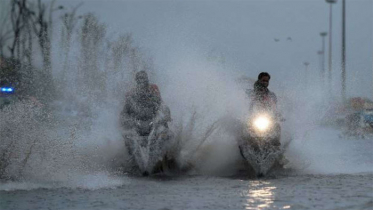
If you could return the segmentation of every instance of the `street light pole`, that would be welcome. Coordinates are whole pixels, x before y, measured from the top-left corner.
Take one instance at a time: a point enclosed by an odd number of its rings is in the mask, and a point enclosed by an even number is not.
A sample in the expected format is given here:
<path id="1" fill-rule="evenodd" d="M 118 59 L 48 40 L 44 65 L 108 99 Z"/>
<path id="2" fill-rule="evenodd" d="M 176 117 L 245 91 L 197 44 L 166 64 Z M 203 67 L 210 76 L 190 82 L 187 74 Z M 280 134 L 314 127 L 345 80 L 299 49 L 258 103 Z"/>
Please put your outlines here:
<path id="1" fill-rule="evenodd" d="M 332 5 L 334 2 L 335 4 L 337 0 L 326 0 L 326 2 L 330 4 L 329 21 L 329 54 L 328 69 L 329 67 L 328 76 L 329 90 L 330 96 L 332 93 L 332 73 L 331 75 L 332 69 Z"/>
<path id="2" fill-rule="evenodd" d="M 325 84 L 325 37 L 327 36 L 327 32 L 321 32 L 320 35 L 322 38 L 322 52 L 321 50 L 322 54 L 322 84 Z"/>
<path id="3" fill-rule="evenodd" d="M 320 51 L 317 51 L 317 54 L 319 58 L 319 63 L 320 73 L 319 77 L 320 75 L 320 84 L 323 88 L 324 81 L 323 66 L 323 56 L 324 52 L 322 50 L 318 50 Z"/>
<path id="4" fill-rule="evenodd" d="M 345 30 L 346 32 L 345 24 L 345 19 L 346 13 L 345 15 L 346 10 L 345 6 L 345 0 L 343 0 L 342 3 L 342 57 L 341 61 L 342 69 L 342 100 L 345 101 L 346 99 L 346 68 L 345 70 L 346 64 L 346 53 L 345 36 Z"/>
<path id="5" fill-rule="evenodd" d="M 323 79 L 324 78 L 323 73 L 322 56 L 323 58 L 324 52 L 322 50 L 318 50 L 317 53 L 318 56 L 319 54 L 319 59 L 320 75 L 320 85 L 323 85 L 324 84 Z"/>
<path id="6" fill-rule="evenodd" d="M 305 66 L 305 86 L 307 90 L 308 88 L 308 68 L 309 62 L 305 62 L 303 63 Z"/>

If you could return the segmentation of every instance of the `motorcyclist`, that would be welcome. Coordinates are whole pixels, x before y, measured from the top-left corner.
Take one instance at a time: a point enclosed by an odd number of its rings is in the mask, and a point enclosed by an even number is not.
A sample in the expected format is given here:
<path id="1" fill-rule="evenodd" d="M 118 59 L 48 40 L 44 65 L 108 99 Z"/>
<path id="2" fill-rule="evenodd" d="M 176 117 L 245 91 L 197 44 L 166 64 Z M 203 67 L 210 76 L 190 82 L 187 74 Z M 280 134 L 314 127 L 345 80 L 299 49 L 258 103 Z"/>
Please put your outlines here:
<path id="1" fill-rule="evenodd" d="M 162 101 L 160 93 L 157 85 L 149 83 L 148 74 L 144 71 L 138 71 L 135 76 L 136 86 L 128 92 L 126 93 L 125 100 L 125 104 L 123 109 L 121 113 L 122 123 L 123 128 L 129 128 L 133 126 L 135 120 L 144 121 L 148 121 L 154 119 L 161 106 Z"/>
<path id="2" fill-rule="evenodd" d="M 128 92 L 126 93 L 124 106 L 121 115 L 121 123 L 123 130 L 122 134 L 124 138 L 126 147 L 132 163 L 143 170 L 143 175 L 148 175 L 148 174 L 158 170 L 163 170 L 163 161 L 170 161 L 171 159 L 166 154 L 163 154 L 163 146 L 167 150 L 169 144 L 173 134 L 168 128 L 168 124 L 171 120 L 170 110 L 167 106 L 163 104 L 159 89 L 158 89 L 157 85 L 149 83 L 148 74 L 144 71 L 139 71 L 135 76 L 136 86 Z M 143 148 L 148 148 L 149 159 L 143 163 L 143 157 L 138 158 L 141 150 L 139 150 L 139 144 Z M 159 158 L 163 158 L 161 162 L 159 162 Z M 151 155 L 155 155 L 153 159 Z"/>
<path id="3" fill-rule="evenodd" d="M 268 89 L 269 83 L 271 77 L 270 76 L 267 72 L 262 72 L 258 75 L 258 79 L 254 84 L 254 89 L 251 93 L 250 96 L 251 100 L 250 109 L 251 112 L 254 106 L 254 105 L 258 105 L 267 110 L 268 110 L 272 111 L 276 113 L 277 112 L 277 108 L 276 106 L 277 102 L 277 98 L 275 94 Z"/>
<path id="4" fill-rule="evenodd" d="M 269 83 L 271 76 L 266 72 L 262 72 L 258 75 L 258 79 L 254 84 L 254 89 L 251 93 L 250 96 L 251 100 L 249 110 L 250 114 L 254 112 L 254 108 L 255 106 L 259 106 L 260 108 L 273 113 L 277 121 L 281 121 L 285 120 L 281 117 L 281 115 L 277 110 L 277 98 L 275 94 L 268 89 Z M 278 146 L 280 146 L 280 140 L 281 139 L 277 138 L 273 141 L 273 145 Z M 275 128 L 278 133 L 278 136 L 282 135 L 281 134 L 281 129 L 279 125 L 278 124 Z"/>

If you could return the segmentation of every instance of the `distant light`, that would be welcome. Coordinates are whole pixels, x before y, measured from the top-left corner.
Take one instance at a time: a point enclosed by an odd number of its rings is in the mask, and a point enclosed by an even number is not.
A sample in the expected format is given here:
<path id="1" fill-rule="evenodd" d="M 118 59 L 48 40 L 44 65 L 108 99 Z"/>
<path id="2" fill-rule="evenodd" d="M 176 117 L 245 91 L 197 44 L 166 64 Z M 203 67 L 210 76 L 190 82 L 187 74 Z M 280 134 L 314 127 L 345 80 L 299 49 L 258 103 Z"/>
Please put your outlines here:
<path id="1" fill-rule="evenodd" d="M 14 88 L 8 87 L 2 87 L 1 90 L 1 92 L 9 93 L 14 92 Z"/>

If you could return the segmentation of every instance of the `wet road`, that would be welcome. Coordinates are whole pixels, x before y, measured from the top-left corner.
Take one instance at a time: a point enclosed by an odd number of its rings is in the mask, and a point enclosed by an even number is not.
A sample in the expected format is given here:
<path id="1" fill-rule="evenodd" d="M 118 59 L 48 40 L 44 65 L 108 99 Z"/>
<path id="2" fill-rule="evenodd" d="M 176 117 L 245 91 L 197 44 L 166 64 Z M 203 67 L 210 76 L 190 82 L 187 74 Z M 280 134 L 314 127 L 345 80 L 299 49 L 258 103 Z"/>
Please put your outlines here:
<path id="1" fill-rule="evenodd" d="M 283 174 L 276 177 L 261 179 L 243 179 L 243 177 L 219 177 L 197 176 L 169 177 L 138 178 L 128 177 L 116 177 L 116 179 L 121 180 L 121 184 L 107 188 L 95 189 L 69 188 L 60 188 L 54 185 L 45 185 L 44 188 L 6 191 L 6 186 L 2 186 L 0 193 L 0 209 L 12 209 L 16 210 L 35 209 L 136 209 L 168 209 L 172 210 L 181 209 L 373 209 L 373 173 L 350 175 L 345 174 L 333 175 L 315 175 Z M 9 188 L 15 184 L 8 183 Z"/>

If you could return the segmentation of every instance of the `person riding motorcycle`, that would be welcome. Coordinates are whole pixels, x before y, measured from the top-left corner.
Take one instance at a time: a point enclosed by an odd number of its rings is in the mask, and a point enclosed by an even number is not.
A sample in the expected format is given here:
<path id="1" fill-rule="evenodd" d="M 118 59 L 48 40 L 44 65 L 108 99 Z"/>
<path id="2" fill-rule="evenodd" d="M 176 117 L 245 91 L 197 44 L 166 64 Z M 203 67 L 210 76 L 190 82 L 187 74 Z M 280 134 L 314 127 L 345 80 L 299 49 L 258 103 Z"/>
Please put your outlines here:
<path id="1" fill-rule="evenodd" d="M 254 108 L 255 106 L 259 107 L 263 110 L 273 113 L 277 121 L 283 121 L 283 120 L 280 113 L 278 112 L 277 107 L 277 98 L 275 94 L 268 89 L 269 83 L 271 76 L 266 72 L 262 72 L 258 75 L 258 79 L 254 84 L 254 90 L 251 92 L 250 97 L 250 103 L 249 112 L 250 114 L 254 114 Z M 281 146 L 279 138 L 274 141 L 273 140 L 273 145 L 277 146 Z M 275 128 L 278 133 L 280 133 L 281 129 L 279 125 L 278 124 Z"/>
<path id="2" fill-rule="evenodd" d="M 282 168 L 287 162 L 284 154 L 286 143 L 285 141 L 283 145 L 281 145 L 282 138 L 280 121 L 283 121 L 277 109 L 277 99 L 275 94 L 268 89 L 270 79 L 270 75 L 266 72 L 262 72 L 258 75 L 258 79 L 254 84 L 254 89 L 247 92 L 250 99 L 250 103 L 248 116 L 242 124 L 241 132 L 237 139 L 240 154 L 247 162 L 257 177 L 261 177 L 273 170 Z"/>
<path id="3" fill-rule="evenodd" d="M 148 75 L 145 71 L 141 71 L 135 74 L 136 87 L 132 89 L 126 94 L 125 99 L 125 104 L 123 109 L 121 113 L 122 121 L 121 123 L 124 128 L 129 128 L 133 127 L 136 120 L 141 121 L 146 121 L 151 120 L 155 118 L 161 106 L 162 101 L 160 93 L 157 85 L 149 83 Z"/>
<path id="4" fill-rule="evenodd" d="M 143 175 L 148 175 L 155 172 L 163 171 L 165 167 L 172 159 L 171 155 L 168 155 L 168 150 L 172 144 L 173 134 L 169 129 L 168 124 L 171 120 L 170 110 L 163 102 L 157 85 L 149 83 L 148 74 L 144 71 L 139 71 L 135 76 L 136 86 L 127 93 L 125 97 L 125 103 L 120 117 L 121 117 L 122 134 L 124 138 L 129 157 L 130 166 L 135 168 L 135 172 L 138 168 Z"/>
<path id="5" fill-rule="evenodd" d="M 262 72 L 258 75 L 258 79 L 254 84 L 254 89 L 252 93 L 251 94 L 251 99 L 250 110 L 251 112 L 254 106 L 254 105 L 258 105 L 267 110 L 277 112 L 277 108 L 276 106 L 277 102 L 277 98 L 275 94 L 268 89 L 269 83 L 271 77 L 270 76 L 267 72 Z"/>
<path id="6" fill-rule="evenodd" d="M 121 113 L 121 125 L 124 130 L 136 130 L 136 133 L 140 136 L 148 136 L 154 126 L 158 127 L 161 126 L 168 129 L 168 122 L 172 121 L 170 110 L 167 106 L 163 104 L 160 92 L 158 86 L 149 82 L 148 76 L 145 71 L 138 71 L 135 76 L 136 86 L 128 92 L 126 94 L 125 99 L 125 103 L 123 109 Z"/>

